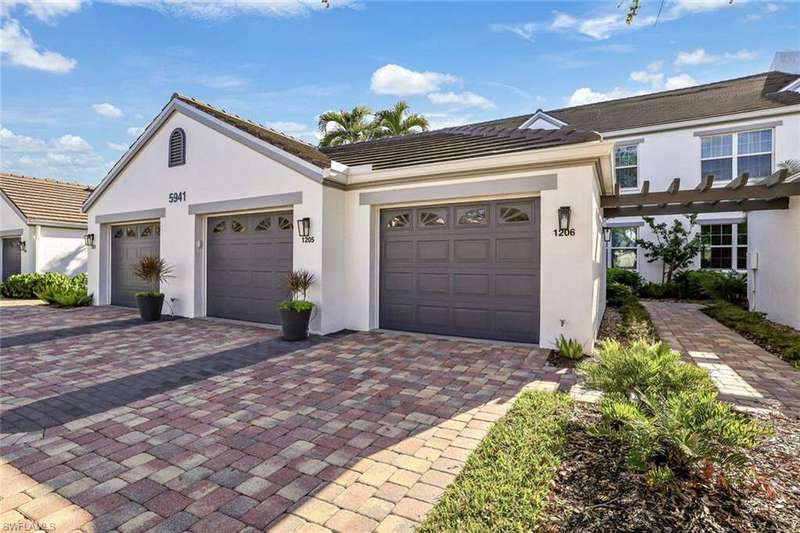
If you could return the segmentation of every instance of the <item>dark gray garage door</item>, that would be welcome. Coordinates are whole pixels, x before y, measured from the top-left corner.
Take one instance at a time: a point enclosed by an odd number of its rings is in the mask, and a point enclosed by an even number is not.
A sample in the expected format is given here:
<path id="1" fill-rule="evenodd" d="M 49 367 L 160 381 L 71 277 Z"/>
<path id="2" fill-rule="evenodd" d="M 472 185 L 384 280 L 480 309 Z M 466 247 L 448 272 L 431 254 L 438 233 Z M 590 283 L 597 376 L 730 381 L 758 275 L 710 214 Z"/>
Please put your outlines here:
<path id="1" fill-rule="evenodd" d="M 4 238 L 2 241 L 2 281 L 6 281 L 9 276 L 21 273 L 21 261 L 20 238 Z"/>
<path id="2" fill-rule="evenodd" d="M 380 324 L 381 328 L 484 338 L 531 342 L 539 342 L 540 241 L 539 199 L 519 200 L 381 210 Z"/>
<path id="3" fill-rule="evenodd" d="M 146 256 L 160 257 L 160 225 L 156 222 L 112 226 L 111 305 L 136 306 L 135 293 L 140 292 L 160 290 L 158 284 L 150 284 L 141 280 L 134 275 L 135 266 L 140 258 Z"/>
<path id="4" fill-rule="evenodd" d="M 293 233 L 292 212 L 250 214 L 208 218 L 207 273 L 207 315 L 211 316 L 264 323 L 279 324 L 280 319 L 277 307 L 280 301 L 287 298 L 286 277 L 292 267 L 292 237 Z"/>

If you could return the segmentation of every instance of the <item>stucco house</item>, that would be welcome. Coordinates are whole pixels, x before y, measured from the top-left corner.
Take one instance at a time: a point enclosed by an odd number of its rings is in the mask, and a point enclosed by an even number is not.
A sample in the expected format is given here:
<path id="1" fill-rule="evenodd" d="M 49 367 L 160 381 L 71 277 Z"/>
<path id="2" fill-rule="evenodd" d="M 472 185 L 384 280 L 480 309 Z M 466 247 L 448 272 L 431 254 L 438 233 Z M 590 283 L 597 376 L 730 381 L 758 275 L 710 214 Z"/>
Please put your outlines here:
<path id="1" fill-rule="evenodd" d="M 138 285 L 131 273 L 136 257 L 157 253 L 173 266 L 175 276 L 163 289 L 177 314 L 277 323 L 276 304 L 287 295 L 283 283 L 286 271 L 302 268 L 314 273 L 318 280 L 308 297 L 319 305 L 310 328 L 317 333 L 378 328 L 537 343 L 548 348 L 561 333 L 591 346 L 604 311 L 606 254 L 619 258 L 617 243 L 607 252 L 601 196 L 614 194 L 617 181 L 629 186 L 632 167 L 638 176 L 682 176 L 688 181 L 699 181 L 704 137 L 768 130 L 773 140 L 771 162 L 796 155 L 800 112 L 800 92 L 780 92 L 800 78 L 795 74 L 765 73 L 756 76 L 607 103 L 551 111 L 401 137 L 321 149 L 192 98 L 175 94 L 83 205 L 96 246 L 89 250 L 89 288 L 98 304 L 132 305 Z M 635 164 L 620 166 L 623 147 L 636 146 Z M 794 202 L 791 208 L 771 217 L 797 217 L 800 207 Z M 763 250 L 761 266 L 767 268 L 769 250 Z M 624 222 L 627 227 L 639 228 L 639 221 Z M 788 228 L 784 240 L 798 237 Z M 750 243 L 759 241 L 750 230 Z"/>
<path id="2" fill-rule="evenodd" d="M 87 225 L 87 215 L 80 209 L 92 190 L 85 185 L 4 173 L 0 173 L 0 235 L 3 239 L 0 260 L 2 280 L 6 280 L 12 274 L 34 272 L 60 272 L 72 275 L 86 271 L 88 254 L 84 242 Z"/>

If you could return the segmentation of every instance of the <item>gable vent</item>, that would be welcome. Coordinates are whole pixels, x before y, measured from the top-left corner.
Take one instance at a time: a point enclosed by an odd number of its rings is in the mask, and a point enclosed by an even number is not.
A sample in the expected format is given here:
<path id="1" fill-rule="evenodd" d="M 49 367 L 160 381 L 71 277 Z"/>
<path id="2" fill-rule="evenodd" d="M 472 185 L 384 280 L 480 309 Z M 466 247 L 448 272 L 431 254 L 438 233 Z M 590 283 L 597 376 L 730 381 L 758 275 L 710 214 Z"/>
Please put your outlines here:
<path id="1" fill-rule="evenodd" d="M 171 167 L 185 164 L 185 134 L 184 130 L 180 128 L 176 128 L 171 132 L 169 140 L 168 167 Z"/>

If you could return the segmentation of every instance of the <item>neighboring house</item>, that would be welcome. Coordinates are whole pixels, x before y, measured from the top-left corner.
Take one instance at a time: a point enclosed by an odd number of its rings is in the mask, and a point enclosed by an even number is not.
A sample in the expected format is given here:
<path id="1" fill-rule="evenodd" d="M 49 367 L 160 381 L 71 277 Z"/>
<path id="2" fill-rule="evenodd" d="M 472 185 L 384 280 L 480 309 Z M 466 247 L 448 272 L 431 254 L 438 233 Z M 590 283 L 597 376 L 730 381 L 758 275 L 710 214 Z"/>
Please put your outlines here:
<path id="1" fill-rule="evenodd" d="M 34 272 L 62 272 L 71 275 L 86 271 L 88 254 L 84 242 L 87 225 L 87 217 L 80 209 L 92 190 L 83 185 L 2 173 L 0 179 L 0 235 L 2 239 L 2 249 L 0 261 L 3 282 L 12 274 Z"/>
<path id="2" fill-rule="evenodd" d="M 592 346 L 605 306 L 605 250 L 601 195 L 614 194 L 614 145 L 625 140 L 638 149 L 659 143 L 630 143 L 669 120 L 687 123 L 655 134 L 687 136 L 690 145 L 671 158 L 639 152 L 636 165 L 666 166 L 663 175 L 684 175 L 685 182 L 699 182 L 700 162 L 691 155 L 702 141 L 691 132 L 729 127 L 734 108 L 703 114 L 703 106 L 687 110 L 683 107 L 709 90 L 705 87 L 662 93 L 662 98 L 694 91 L 681 107 L 660 104 L 655 94 L 637 112 L 660 108 L 662 115 L 648 124 L 599 122 L 611 114 L 587 106 L 338 147 L 323 150 L 199 101 L 176 94 L 99 185 L 84 205 L 96 246 L 89 254 L 90 290 L 98 304 L 133 305 L 135 291 L 143 289 L 130 274 L 138 256 L 157 254 L 174 266 L 175 277 L 162 287 L 178 314 L 279 323 L 276 306 L 285 297 L 284 278 L 289 269 L 308 269 L 318 277 L 308 297 L 319 305 L 311 323 L 313 332 L 327 333 L 343 329 L 367 330 L 377 328 L 540 343 L 549 348 L 560 333 Z M 742 111 L 748 121 L 796 132 L 800 94 L 788 93 Z M 777 76 L 788 84 L 800 76 L 770 73 L 716 85 L 759 85 L 758 94 Z M 622 109 L 613 117 L 633 119 L 633 111 Z M 607 125 L 620 136 L 598 134 Z"/>
<path id="3" fill-rule="evenodd" d="M 614 143 L 615 178 L 622 194 L 639 191 L 646 179 L 651 191 L 665 191 L 674 178 L 681 178 L 681 188 L 692 188 L 700 182 L 701 176 L 714 175 L 714 186 L 723 187 L 746 171 L 752 184 L 776 171 L 779 163 L 791 159 L 800 160 L 800 73 L 796 73 L 770 72 L 683 89 L 510 118 L 483 124 L 500 127 L 573 127 L 599 131 L 604 139 Z M 800 328 L 800 197 L 792 197 L 789 210 L 703 214 L 698 217 L 699 228 L 709 243 L 693 267 L 748 273 L 750 308 L 765 312 L 774 320 Z M 611 219 L 607 224 L 614 228 L 607 255 L 608 266 L 637 270 L 650 282 L 662 282 L 662 262 L 649 263 L 635 243 L 636 238 L 651 240 L 654 236 L 642 218 Z M 656 221 L 671 224 L 676 217 L 687 223 L 685 216 L 654 216 Z"/>

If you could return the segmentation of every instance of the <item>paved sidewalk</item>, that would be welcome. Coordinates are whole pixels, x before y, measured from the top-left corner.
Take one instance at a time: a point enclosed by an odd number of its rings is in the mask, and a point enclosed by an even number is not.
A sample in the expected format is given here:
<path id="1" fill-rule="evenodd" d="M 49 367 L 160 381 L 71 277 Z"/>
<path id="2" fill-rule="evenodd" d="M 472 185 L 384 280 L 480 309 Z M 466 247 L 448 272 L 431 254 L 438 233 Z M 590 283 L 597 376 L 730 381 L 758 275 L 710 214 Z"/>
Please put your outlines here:
<path id="1" fill-rule="evenodd" d="M 215 321 L 182 319 L 144 324 L 134 311 L 109 306 L 67 310 L 44 306 L 2 308 L 2 392 L 0 398 L 0 528 L 93 532 L 180 531 L 409 531 L 421 520 L 462 467 L 469 453 L 525 387 L 572 389 L 575 374 L 546 366 L 547 351 L 529 347 L 459 341 L 386 333 L 345 333 L 297 343 L 282 342 L 274 330 Z"/>
<path id="2" fill-rule="evenodd" d="M 702 304 L 667 302 L 643 301 L 661 338 L 702 367 L 707 368 L 720 391 L 720 398 L 747 408 L 777 409 L 790 416 L 800 417 L 800 373 L 776 355 L 771 354 L 700 311 Z"/>

